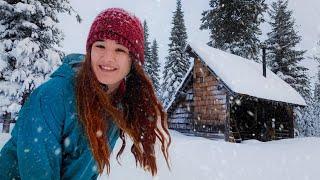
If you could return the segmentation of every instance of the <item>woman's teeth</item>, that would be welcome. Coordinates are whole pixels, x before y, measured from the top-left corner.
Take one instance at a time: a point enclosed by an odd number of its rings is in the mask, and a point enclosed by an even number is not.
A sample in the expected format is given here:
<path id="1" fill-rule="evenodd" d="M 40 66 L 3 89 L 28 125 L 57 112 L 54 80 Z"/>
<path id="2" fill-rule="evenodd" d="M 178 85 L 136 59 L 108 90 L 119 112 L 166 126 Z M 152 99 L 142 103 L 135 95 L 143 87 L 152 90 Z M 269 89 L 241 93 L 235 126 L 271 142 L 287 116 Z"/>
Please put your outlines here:
<path id="1" fill-rule="evenodd" d="M 105 66 L 100 65 L 99 67 L 103 70 L 112 71 L 116 70 L 116 68 Z"/>

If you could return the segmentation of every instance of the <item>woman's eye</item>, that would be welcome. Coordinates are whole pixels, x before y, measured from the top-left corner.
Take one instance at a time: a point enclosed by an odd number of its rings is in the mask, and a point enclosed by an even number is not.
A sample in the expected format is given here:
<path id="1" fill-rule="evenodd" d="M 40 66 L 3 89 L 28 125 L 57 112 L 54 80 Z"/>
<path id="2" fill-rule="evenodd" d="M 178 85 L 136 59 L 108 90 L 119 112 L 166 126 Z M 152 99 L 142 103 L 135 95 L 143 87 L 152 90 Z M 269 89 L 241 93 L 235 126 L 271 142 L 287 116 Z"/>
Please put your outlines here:
<path id="1" fill-rule="evenodd" d="M 118 48 L 117 47 L 116 51 L 119 52 L 127 53 L 125 50 Z"/>
<path id="2" fill-rule="evenodd" d="M 97 48 L 104 48 L 102 49 L 106 48 L 102 45 L 96 45 Z"/>

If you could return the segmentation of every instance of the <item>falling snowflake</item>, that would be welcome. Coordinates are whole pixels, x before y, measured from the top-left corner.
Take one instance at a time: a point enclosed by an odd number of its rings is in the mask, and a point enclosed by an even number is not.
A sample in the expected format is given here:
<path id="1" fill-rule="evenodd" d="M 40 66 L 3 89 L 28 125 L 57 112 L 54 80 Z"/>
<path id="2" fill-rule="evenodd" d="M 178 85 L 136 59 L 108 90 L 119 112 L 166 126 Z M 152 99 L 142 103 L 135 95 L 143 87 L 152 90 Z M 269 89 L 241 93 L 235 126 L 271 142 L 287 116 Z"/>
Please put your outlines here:
<path id="1" fill-rule="evenodd" d="M 55 155 L 59 155 L 61 152 L 61 148 L 58 148 L 54 151 Z"/>
<path id="2" fill-rule="evenodd" d="M 99 129 L 96 133 L 97 138 L 98 137 L 101 137 L 102 135 L 102 131 L 100 130 Z"/>
<path id="3" fill-rule="evenodd" d="M 188 103 L 187 107 L 187 111 L 190 111 L 190 105 Z"/>
<path id="4" fill-rule="evenodd" d="M 38 138 L 34 138 L 34 142 L 38 142 Z"/>
<path id="5" fill-rule="evenodd" d="M 25 154 L 26 153 L 30 152 L 30 149 L 24 149 Z"/>
<path id="6" fill-rule="evenodd" d="M 204 69 L 200 68 L 199 69 L 202 75 L 203 74 L 204 74 L 203 70 Z"/>
<path id="7" fill-rule="evenodd" d="M 97 170 L 97 166 L 95 164 L 92 168 L 92 171 L 96 172 Z"/>
<path id="8" fill-rule="evenodd" d="M 248 110 L 247 113 L 251 116 L 253 117 L 254 115 L 254 113 Z"/>
<path id="9" fill-rule="evenodd" d="M 236 102 L 236 104 L 240 106 L 241 105 L 241 101 L 238 99 L 234 101 Z"/>
<path id="10" fill-rule="evenodd" d="M 281 131 L 283 128 L 284 130 L 284 128 L 283 124 L 280 124 L 279 130 Z"/>
<path id="11" fill-rule="evenodd" d="M 70 145 L 70 138 L 68 137 L 66 138 L 65 138 L 64 142 L 64 146 L 67 147 Z"/>
<path id="12" fill-rule="evenodd" d="M 73 119 L 75 119 L 76 115 L 77 114 L 73 113 L 70 118 Z"/>
<path id="13" fill-rule="evenodd" d="M 37 128 L 37 132 L 40 133 L 41 132 L 43 128 L 40 126 Z"/>

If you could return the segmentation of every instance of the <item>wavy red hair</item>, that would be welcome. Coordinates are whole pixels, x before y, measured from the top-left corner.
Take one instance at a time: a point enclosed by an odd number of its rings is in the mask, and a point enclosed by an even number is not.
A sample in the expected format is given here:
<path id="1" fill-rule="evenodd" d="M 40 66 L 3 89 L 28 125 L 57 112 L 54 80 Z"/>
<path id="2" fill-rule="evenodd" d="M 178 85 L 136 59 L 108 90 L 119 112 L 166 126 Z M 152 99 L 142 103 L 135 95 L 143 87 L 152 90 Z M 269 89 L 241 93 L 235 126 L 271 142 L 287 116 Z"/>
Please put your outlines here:
<path id="1" fill-rule="evenodd" d="M 133 61 L 129 75 L 126 79 L 125 84 L 125 91 L 121 92 L 119 87 L 113 94 L 109 95 L 97 79 L 91 67 L 91 56 L 89 51 L 86 56 L 84 61 L 76 77 L 76 90 L 77 108 L 80 122 L 87 137 L 95 159 L 97 163 L 100 175 L 106 165 L 107 174 L 110 175 L 110 155 L 111 151 L 107 137 L 108 125 L 108 121 L 112 120 L 120 128 L 120 137 L 122 140 L 122 145 L 116 157 L 119 164 L 119 158 L 123 151 L 126 145 L 126 138 L 125 134 L 129 136 L 133 142 L 131 149 L 136 161 L 136 167 L 139 161 L 140 167 L 143 167 L 145 171 L 149 171 L 153 176 L 157 174 L 157 169 L 155 151 L 155 145 L 157 137 L 161 144 L 161 150 L 165 158 L 167 165 L 170 170 L 168 149 L 171 143 L 171 137 L 168 130 L 167 119 L 167 115 L 157 97 L 151 81 L 145 73 L 142 66 L 137 61 Z M 123 110 L 117 108 L 117 103 L 122 103 Z"/>

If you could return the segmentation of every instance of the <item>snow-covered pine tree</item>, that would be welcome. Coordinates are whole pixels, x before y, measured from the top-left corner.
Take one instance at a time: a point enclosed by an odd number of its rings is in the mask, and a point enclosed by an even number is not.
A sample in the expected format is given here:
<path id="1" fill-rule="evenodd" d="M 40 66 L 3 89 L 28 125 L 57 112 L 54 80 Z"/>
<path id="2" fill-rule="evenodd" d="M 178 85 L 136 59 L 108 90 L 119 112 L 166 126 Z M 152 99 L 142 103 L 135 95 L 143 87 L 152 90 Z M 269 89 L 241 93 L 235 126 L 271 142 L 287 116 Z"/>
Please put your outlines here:
<path id="1" fill-rule="evenodd" d="M 314 87 L 313 96 L 310 100 L 310 104 L 307 108 L 303 109 L 304 112 L 302 113 L 303 117 L 298 122 L 298 127 L 301 135 L 304 136 L 320 136 L 320 64 L 318 67 L 318 71 L 315 77 L 316 77 L 315 85 Z M 320 41 L 316 44 L 318 45 L 316 50 L 317 50 L 314 56 L 314 59 L 320 63 Z"/>
<path id="2" fill-rule="evenodd" d="M 158 97 L 160 97 L 160 66 L 158 54 L 158 45 L 156 39 L 154 39 L 152 43 L 151 49 L 152 69 L 151 74 L 151 78 L 153 82 L 154 87 L 157 92 Z"/>
<path id="3" fill-rule="evenodd" d="M 320 65 L 318 67 L 318 72 L 316 77 L 317 77 L 315 85 L 314 94 L 314 99 L 313 97 L 314 102 L 313 111 L 313 117 L 315 122 L 316 132 L 316 136 L 320 136 Z M 320 62 L 320 57 L 316 59 Z"/>
<path id="4" fill-rule="evenodd" d="M 143 23 L 144 33 L 144 54 L 145 58 L 144 69 L 148 76 L 151 78 L 152 65 L 151 64 L 151 49 L 150 44 L 151 44 L 149 40 L 149 29 L 146 21 L 145 19 Z"/>
<path id="5" fill-rule="evenodd" d="M 303 96 L 306 101 L 307 105 L 305 108 L 295 108 L 297 128 L 301 135 L 309 136 L 314 134 L 314 123 L 312 119 L 312 113 L 313 103 L 311 97 L 310 83 L 309 78 L 307 75 L 307 71 L 308 69 L 298 64 L 304 59 L 304 54 L 306 51 L 302 50 L 298 50 L 296 46 L 300 43 L 301 37 L 295 29 L 295 21 L 292 15 L 292 11 L 288 9 L 288 0 L 278 0 L 272 3 L 271 8 L 268 12 L 271 19 L 269 23 L 272 29 L 268 34 L 267 32 L 268 38 L 265 43 L 268 45 L 268 65 L 272 71 L 289 84 L 295 89 Z"/>
<path id="6" fill-rule="evenodd" d="M 299 108 L 295 110 L 295 113 L 297 113 L 296 119 L 297 125 L 297 129 L 299 132 L 299 136 L 315 136 L 317 133 L 317 121 L 319 121 L 315 119 L 315 104 L 316 106 L 314 99 L 310 99 L 307 103 L 307 106 L 303 108 Z"/>
<path id="7" fill-rule="evenodd" d="M 288 0 L 278 0 L 272 3 L 272 7 L 268 13 L 269 13 L 271 19 L 270 24 L 272 28 L 271 32 L 268 33 L 268 38 L 266 41 L 269 49 L 268 54 L 268 64 L 272 71 L 297 90 L 305 99 L 310 98 L 310 82 L 307 73 L 308 69 L 298 64 L 304 59 L 304 53 L 307 51 L 301 50 L 297 50 L 297 45 L 301 42 L 301 37 L 295 29 L 295 21 L 292 15 L 292 11 L 288 9 Z"/>
<path id="8" fill-rule="evenodd" d="M 72 8 L 68 0 L 49 0 L 45 1 L 29 0 L 0 0 L 0 17 L 2 17 L 0 21 L 0 116 L 4 116 L 9 119 L 15 119 L 20 108 L 31 91 L 47 79 L 49 75 L 61 62 L 61 56 L 64 54 L 58 49 L 61 41 L 63 38 L 62 33 L 57 27 L 58 20 L 57 15 L 59 13 L 75 14 L 80 23 L 80 18 Z"/>
<path id="9" fill-rule="evenodd" d="M 315 60 L 318 61 L 318 73 L 317 73 L 315 86 L 314 93 L 314 97 L 315 101 L 319 103 L 320 105 L 320 41 L 318 41 L 317 44 L 317 51 L 315 56 L 314 57 Z M 319 118 L 320 120 L 320 117 Z"/>
<path id="10" fill-rule="evenodd" d="M 263 2 L 266 0 L 248 0 L 244 1 L 236 0 L 210 0 L 209 5 L 210 5 L 210 9 L 203 12 L 201 20 L 202 22 L 200 28 L 202 30 L 206 29 L 210 30 L 210 40 L 207 45 L 250 59 L 258 61 L 259 47 L 260 41 L 257 35 L 261 35 L 261 31 L 259 28 L 260 23 L 264 22 L 263 15 L 267 8 L 267 5 Z"/>
<path id="11" fill-rule="evenodd" d="M 296 124 L 300 135 L 305 136 L 310 136 L 315 134 L 315 126 L 313 118 L 313 105 L 314 103 L 311 97 L 310 83 L 309 78 L 307 75 L 307 71 L 308 69 L 298 64 L 304 59 L 304 53 L 307 51 L 298 50 L 296 46 L 300 43 L 301 37 L 295 29 L 295 21 L 292 15 L 292 11 L 288 9 L 288 0 L 278 0 L 272 3 L 271 8 L 268 12 L 271 19 L 270 23 L 272 30 L 267 34 L 269 38 L 265 41 L 268 47 L 268 65 L 272 71 L 289 84 L 300 93 L 305 100 L 307 104 L 307 106 L 303 108 L 300 107 L 295 109 L 296 119 Z"/>
<path id="12" fill-rule="evenodd" d="M 319 67 L 319 71 L 318 69 L 317 77 L 315 85 L 314 94 L 314 98 L 317 103 L 318 101 L 320 105 L 320 65 Z"/>
<path id="13" fill-rule="evenodd" d="M 172 99 L 173 95 L 177 88 L 180 84 L 190 65 L 190 61 L 188 57 L 184 52 L 184 49 L 187 43 L 187 35 L 186 28 L 184 22 L 184 13 L 182 10 L 181 0 L 177 0 L 176 7 L 176 11 L 173 12 L 173 18 L 172 22 L 173 26 L 171 32 L 170 39 L 169 37 L 170 43 L 167 45 L 169 46 L 168 55 L 165 62 L 163 76 L 162 90 L 162 101 L 165 108 Z"/>

